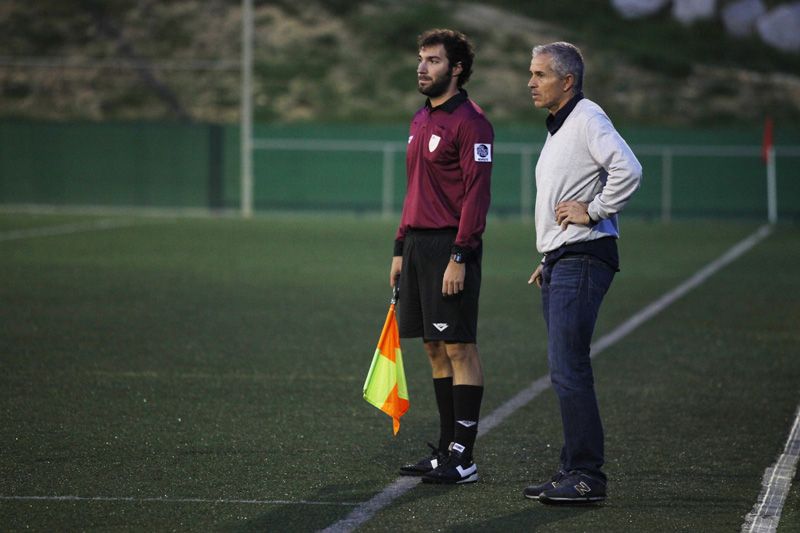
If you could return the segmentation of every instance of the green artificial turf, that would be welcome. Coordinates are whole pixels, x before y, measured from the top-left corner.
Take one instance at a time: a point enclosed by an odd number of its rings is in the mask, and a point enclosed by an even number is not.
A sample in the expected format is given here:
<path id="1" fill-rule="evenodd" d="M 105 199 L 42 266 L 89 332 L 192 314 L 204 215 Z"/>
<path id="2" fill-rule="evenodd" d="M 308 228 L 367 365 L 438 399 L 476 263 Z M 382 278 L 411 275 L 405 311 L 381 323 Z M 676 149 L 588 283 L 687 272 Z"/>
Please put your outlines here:
<path id="1" fill-rule="evenodd" d="M 361 399 L 361 389 L 389 303 L 388 271 L 396 222 L 369 217 L 291 215 L 244 220 L 221 218 L 126 218 L 130 226 L 0 240 L 0 428 L 0 527 L 4 530 L 131 530 L 314 531 L 335 523 L 396 479 L 396 466 L 425 452 L 424 441 L 436 438 L 437 423 L 427 362 L 418 340 L 402 342 L 412 404 L 397 437 L 391 437 L 391 420 Z M 556 510 L 522 498 L 523 486 L 546 478 L 557 465 L 561 421 L 552 391 L 545 392 L 477 441 L 480 483 L 456 488 L 417 486 L 373 517 L 362 530 L 451 531 L 737 531 L 760 491 L 761 476 L 782 451 L 798 403 L 800 288 L 793 266 L 800 260 L 799 229 L 781 225 L 765 241 L 596 358 L 594 367 L 607 438 L 608 503 L 600 506 Z M 546 372 L 545 341 L 538 292 L 526 283 L 536 260 L 532 226 L 492 218 L 485 236 L 479 343 L 486 375 L 484 417 Z M 687 220 L 668 225 L 623 219 L 621 245 L 622 267 L 602 309 L 596 337 L 603 335 L 755 231 L 758 224 Z M 18 229 L 85 223 L 92 217 L 0 215 L 0 237 Z M 787 500 L 779 532 L 800 528 L 797 482 Z"/>

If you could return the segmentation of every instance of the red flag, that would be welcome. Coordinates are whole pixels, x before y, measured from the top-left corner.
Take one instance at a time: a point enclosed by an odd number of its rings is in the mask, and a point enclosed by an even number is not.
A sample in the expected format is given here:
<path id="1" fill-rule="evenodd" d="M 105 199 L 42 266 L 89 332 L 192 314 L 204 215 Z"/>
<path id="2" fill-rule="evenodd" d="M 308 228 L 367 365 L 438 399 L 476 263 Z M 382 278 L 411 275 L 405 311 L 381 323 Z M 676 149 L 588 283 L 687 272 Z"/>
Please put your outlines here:
<path id="1" fill-rule="evenodd" d="M 773 146 L 773 121 L 771 117 L 767 116 L 764 123 L 764 127 L 762 147 L 762 158 L 765 163 L 769 162 L 768 161 L 769 153 Z"/>

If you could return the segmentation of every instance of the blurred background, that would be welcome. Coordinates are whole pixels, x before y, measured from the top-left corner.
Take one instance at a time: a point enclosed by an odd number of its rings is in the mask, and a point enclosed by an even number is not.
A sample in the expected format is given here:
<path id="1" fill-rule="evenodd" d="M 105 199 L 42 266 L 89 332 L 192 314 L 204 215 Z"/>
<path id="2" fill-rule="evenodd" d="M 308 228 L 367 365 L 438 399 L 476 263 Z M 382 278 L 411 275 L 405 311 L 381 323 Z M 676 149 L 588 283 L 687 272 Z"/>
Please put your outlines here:
<path id="1" fill-rule="evenodd" d="M 594 0 L 518 2 L 287 0 L 253 2 L 251 17 L 243 0 L 34 0 L 0 1 L 0 204 L 3 208 L 116 209 L 122 208 L 240 212 L 248 201 L 255 213 L 278 210 L 380 212 L 389 218 L 399 212 L 405 187 L 404 150 L 409 118 L 424 101 L 415 88 L 416 36 L 435 26 L 459 29 L 473 38 L 477 54 L 473 77 L 466 88 L 496 125 L 496 144 L 492 213 L 530 218 L 534 190 L 532 172 L 544 136 L 543 113 L 532 107 L 526 86 L 531 47 L 555 40 L 569 40 L 582 48 L 587 63 L 585 94 L 603 107 L 643 161 L 645 180 L 629 211 L 648 218 L 703 216 L 796 220 L 800 212 L 800 3 L 774 0 Z M 249 20 L 252 25 L 252 61 L 243 60 L 243 34 Z M 252 64 L 252 84 L 243 86 L 243 72 Z M 243 109 L 244 95 L 251 95 L 253 106 Z"/>

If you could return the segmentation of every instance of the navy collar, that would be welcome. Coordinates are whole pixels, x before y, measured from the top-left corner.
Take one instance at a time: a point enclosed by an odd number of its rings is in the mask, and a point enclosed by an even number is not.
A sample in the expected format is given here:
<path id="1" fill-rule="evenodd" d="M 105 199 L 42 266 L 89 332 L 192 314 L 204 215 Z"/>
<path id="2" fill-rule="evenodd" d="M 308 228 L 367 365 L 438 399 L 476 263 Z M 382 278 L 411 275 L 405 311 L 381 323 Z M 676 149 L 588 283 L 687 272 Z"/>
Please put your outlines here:
<path id="1" fill-rule="evenodd" d="M 548 114 L 545 122 L 547 129 L 552 136 L 560 129 L 567 118 L 579 101 L 584 98 L 583 92 L 580 92 L 574 96 L 560 109 L 554 114 Z"/>
<path id="2" fill-rule="evenodd" d="M 425 105 L 429 110 L 431 112 L 441 110 L 451 114 L 458 106 L 467 101 L 468 95 L 464 89 L 459 89 L 459 92 L 442 104 L 436 107 L 432 107 L 431 104 L 430 99 L 427 99 Z"/>

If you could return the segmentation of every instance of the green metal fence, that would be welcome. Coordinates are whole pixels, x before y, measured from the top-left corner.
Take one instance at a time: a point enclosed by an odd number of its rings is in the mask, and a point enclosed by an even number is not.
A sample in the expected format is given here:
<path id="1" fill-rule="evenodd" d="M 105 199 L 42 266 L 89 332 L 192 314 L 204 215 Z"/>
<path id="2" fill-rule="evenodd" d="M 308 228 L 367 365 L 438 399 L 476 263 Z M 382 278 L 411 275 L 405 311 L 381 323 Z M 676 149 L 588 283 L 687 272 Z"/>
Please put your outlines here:
<path id="1" fill-rule="evenodd" d="M 0 121 L 0 205 L 34 205 L 238 209 L 240 199 L 238 126 L 156 123 L 55 123 Z M 405 125 L 371 126 L 308 124 L 288 126 L 256 124 L 254 135 L 254 202 L 256 210 L 338 210 L 378 212 L 394 217 L 401 208 L 405 187 Z M 760 156 L 759 132 L 640 130 L 622 131 L 644 165 L 643 185 L 627 209 L 632 214 L 662 219 L 685 216 L 709 216 L 767 218 L 766 167 Z M 497 128 L 492 189 L 492 214 L 531 216 L 535 189 L 532 177 L 538 151 L 544 139 L 542 124 Z M 780 220 L 800 219 L 800 148 L 800 135 L 796 132 L 777 147 L 777 212 Z"/>
<path id="2" fill-rule="evenodd" d="M 214 207 L 222 205 L 223 156 L 221 152 L 223 132 L 219 126 L 205 126 L 146 123 L 68 123 L 2 122 L 0 126 L 0 204 L 35 204 L 81 206 Z"/>

